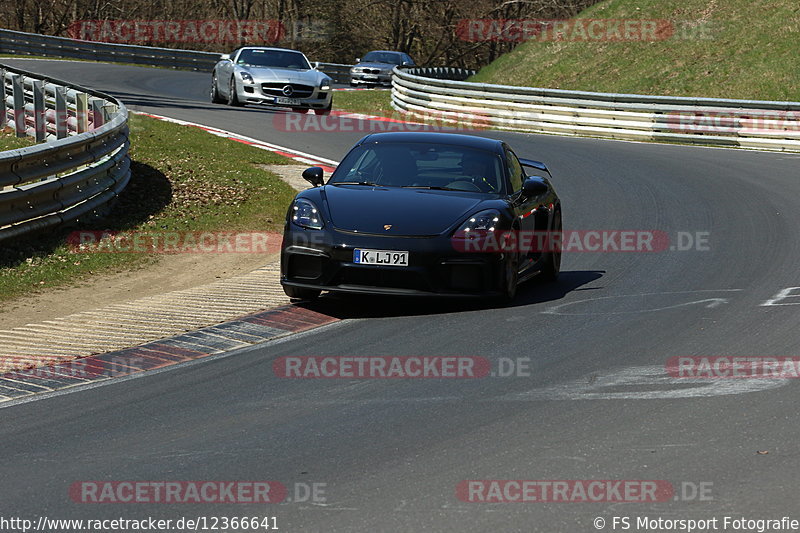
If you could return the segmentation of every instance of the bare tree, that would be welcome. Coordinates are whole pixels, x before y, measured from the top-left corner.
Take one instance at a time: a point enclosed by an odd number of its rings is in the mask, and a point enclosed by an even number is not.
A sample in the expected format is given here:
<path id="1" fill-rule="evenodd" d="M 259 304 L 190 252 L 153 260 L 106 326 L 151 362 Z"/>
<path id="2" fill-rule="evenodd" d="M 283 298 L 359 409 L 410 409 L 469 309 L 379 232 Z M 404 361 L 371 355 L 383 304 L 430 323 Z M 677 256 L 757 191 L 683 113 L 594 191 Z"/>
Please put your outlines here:
<path id="1" fill-rule="evenodd" d="M 541 19 L 570 17 L 599 0 L 328 0 L 324 3 L 305 0 L 0 0 L 0 25 L 13 29 L 44 34 L 65 35 L 71 23 L 82 20 L 134 19 L 141 20 L 274 20 L 285 29 L 281 45 L 301 49 L 316 60 L 347 63 L 371 49 L 391 49 L 409 53 L 420 64 L 438 66 L 481 67 L 516 46 L 516 42 L 500 40 L 468 40 L 459 31 L 467 21 L 478 19 Z M 234 48 L 236 43 L 153 43 L 144 44 L 222 51 Z"/>

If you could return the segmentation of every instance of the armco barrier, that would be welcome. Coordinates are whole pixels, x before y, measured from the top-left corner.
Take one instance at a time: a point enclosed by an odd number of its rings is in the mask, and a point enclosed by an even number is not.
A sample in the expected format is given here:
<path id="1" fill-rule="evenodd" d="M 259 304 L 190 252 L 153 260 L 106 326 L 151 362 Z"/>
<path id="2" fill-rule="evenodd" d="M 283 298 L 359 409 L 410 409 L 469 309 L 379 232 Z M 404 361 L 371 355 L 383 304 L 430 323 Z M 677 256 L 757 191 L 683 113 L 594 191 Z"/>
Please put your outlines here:
<path id="1" fill-rule="evenodd" d="M 330 63 L 317 63 L 318 69 L 327 75 L 336 83 L 350 83 L 350 70 L 353 65 Z"/>
<path id="2" fill-rule="evenodd" d="M 7 54 L 81 59 L 105 62 L 117 62 L 141 65 L 210 71 L 220 57 L 219 53 L 107 43 L 80 40 L 0 29 L 0 52 Z"/>
<path id="3" fill-rule="evenodd" d="M 463 122 L 471 117 L 485 126 L 511 130 L 632 140 L 650 140 L 787 151 L 800 151 L 800 102 L 781 102 L 601 93 L 497 85 L 466 82 L 460 72 L 450 76 L 447 69 L 394 69 L 392 92 L 392 107 L 415 117 L 435 117 L 440 120 Z"/>
<path id="4" fill-rule="evenodd" d="M 0 29 L 0 53 L 8 54 L 80 59 L 104 62 L 116 62 L 140 65 L 212 72 L 212 68 L 220 58 L 221 53 L 98 42 L 28 33 L 4 29 Z M 318 63 L 318 69 L 327 74 L 337 83 L 348 83 L 350 65 L 330 63 Z"/>
<path id="5" fill-rule="evenodd" d="M 127 110 L 123 104 L 111 96 L 55 79 L 45 79 L 38 75 L 0 64 L 0 78 L 2 82 L 2 97 L 0 101 L 0 129 L 11 127 L 19 137 L 28 136 L 45 143 L 21 149 L 0 152 L 0 241 L 36 231 L 60 225 L 96 211 L 118 195 L 130 180 L 130 170 Z"/>

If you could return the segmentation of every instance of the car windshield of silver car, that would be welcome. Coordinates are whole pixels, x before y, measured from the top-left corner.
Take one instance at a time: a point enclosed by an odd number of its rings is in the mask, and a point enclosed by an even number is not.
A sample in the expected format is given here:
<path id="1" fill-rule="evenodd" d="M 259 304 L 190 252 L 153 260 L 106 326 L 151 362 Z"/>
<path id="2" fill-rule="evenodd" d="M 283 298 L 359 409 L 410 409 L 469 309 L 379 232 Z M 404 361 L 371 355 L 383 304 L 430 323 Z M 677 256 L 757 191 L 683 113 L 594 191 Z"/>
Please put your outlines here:
<path id="1" fill-rule="evenodd" d="M 278 50 L 245 49 L 241 51 L 237 60 L 237 64 L 258 67 L 263 67 L 284 68 L 302 70 L 309 70 L 311 67 L 305 57 L 300 53 L 290 51 Z"/>

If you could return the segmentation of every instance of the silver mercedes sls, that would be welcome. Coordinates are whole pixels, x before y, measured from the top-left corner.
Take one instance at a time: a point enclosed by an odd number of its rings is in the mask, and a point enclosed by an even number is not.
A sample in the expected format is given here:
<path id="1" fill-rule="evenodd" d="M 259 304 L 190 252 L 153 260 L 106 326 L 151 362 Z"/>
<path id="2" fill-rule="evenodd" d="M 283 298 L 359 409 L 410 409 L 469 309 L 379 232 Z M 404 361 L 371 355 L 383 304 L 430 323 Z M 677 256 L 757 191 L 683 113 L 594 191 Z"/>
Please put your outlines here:
<path id="1" fill-rule="evenodd" d="M 332 79 L 314 67 L 302 52 L 289 49 L 265 47 L 243 47 L 230 54 L 224 54 L 214 67 L 210 94 L 212 102 L 238 106 L 249 104 L 263 104 L 291 109 L 302 112 L 312 109 L 318 114 L 326 114 L 330 112 L 332 104 Z"/>

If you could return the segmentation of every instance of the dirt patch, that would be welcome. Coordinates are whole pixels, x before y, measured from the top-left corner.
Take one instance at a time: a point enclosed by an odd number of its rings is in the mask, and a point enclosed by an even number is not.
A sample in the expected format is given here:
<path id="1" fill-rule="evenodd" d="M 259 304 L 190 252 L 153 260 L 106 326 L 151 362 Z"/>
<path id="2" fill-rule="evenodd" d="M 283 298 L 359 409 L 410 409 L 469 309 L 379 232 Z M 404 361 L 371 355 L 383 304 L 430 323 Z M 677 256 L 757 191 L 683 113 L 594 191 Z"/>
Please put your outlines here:
<path id="1" fill-rule="evenodd" d="M 302 172 L 307 169 L 310 165 L 273 165 L 259 164 L 258 167 L 278 175 L 281 179 L 297 191 L 301 191 L 310 188 L 311 186 L 309 182 L 302 178 Z"/>
<path id="2" fill-rule="evenodd" d="M 252 271 L 278 259 L 280 254 L 190 254 L 162 255 L 155 263 L 134 271 L 108 275 L 98 275 L 75 286 L 51 289 L 44 292 L 9 301 L 0 312 L 0 328 L 7 329 L 61 317 L 118 303 L 123 303 L 145 297 L 198 286 Z M 311 185 L 300 176 L 309 165 L 276 165 L 258 164 L 261 168 L 274 173 L 296 190 L 304 190 Z"/>
<path id="3" fill-rule="evenodd" d="M 76 286 L 52 289 L 42 293 L 20 298 L 6 303 L 0 314 L 0 328 L 8 329 L 31 323 L 48 320 L 117 303 L 123 303 L 145 297 L 202 285 L 254 270 L 278 259 L 279 254 L 240 254 L 222 253 L 218 254 L 186 254 L 164 255 L 155 263 L 135 271 L 109 275 L 99 275 Z"/>

